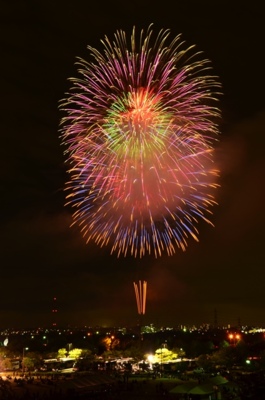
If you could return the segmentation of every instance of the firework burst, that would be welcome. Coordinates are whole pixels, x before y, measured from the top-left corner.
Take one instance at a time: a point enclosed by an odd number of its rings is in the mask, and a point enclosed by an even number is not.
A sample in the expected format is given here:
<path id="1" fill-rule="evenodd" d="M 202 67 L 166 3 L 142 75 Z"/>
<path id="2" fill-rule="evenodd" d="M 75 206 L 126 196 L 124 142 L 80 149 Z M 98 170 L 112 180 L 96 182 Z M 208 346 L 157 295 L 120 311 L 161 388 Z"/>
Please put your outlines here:
<path id="1" fill-rule="evenodd" d="M 88 46 L 92 62 L 77 59 L 79 78 L 72 78 L 73 87 L 59 106 L 65 114 L 61 123 L 61 139 L 65 146 L 70 179 L 66 186 L 68 202 L 74 207 L 73 224 L 78 224 L 87 242 L 93 241 L 102 246 L 108 245 L 117 256 L 130 254 L 136 257 L 152 254 L 157 257 L 165 253 L 172 256 L 178 248 L 185 250 L 190 236 L 198 241 L 198 224 L 201 219 L 211 223 L 208 217 L 215 202 L 213 192 L 217 185 L 218 172 L 214 167 L 213 146 L 218 137 L 217 121 L 220 115 L 219 109 L 215 106 L 220 85 L 217 79 L 209 73 L 211 67 L 209 61 L 200 57 L 200 53 L 194 51 L 194 45 L 186 49 L 180 35 L 170 40 L 170 30 L 161 30 L 154 39 L 151 25 L 146 32 L 142 31 L 138 38 L 134 28 L 129 41 L 124 31 L 117 31 L 112 42 L 106 37 L 102 40 L 103 52 Z"/>

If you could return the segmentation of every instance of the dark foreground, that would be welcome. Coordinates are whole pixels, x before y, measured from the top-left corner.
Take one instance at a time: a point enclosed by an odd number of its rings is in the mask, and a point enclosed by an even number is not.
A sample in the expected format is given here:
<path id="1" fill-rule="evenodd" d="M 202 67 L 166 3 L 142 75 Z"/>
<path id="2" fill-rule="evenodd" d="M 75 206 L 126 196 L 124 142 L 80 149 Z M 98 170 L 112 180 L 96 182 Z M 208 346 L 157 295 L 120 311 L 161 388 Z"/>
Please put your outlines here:
<path id="1" fill-rule="evenodd" d="M 171 393 L 172 389 L 187 384 L 190 379 L 184 381 L 177 378 L 139 378 L 132 376 L 128 378 L 103 373 L 83 374 L 75 374 L 66 376 L 35 377 L 0 379 L 0 399 L 7 400 L 106 400 L 156 400 L 160 399 L 169 400 L 244 400 L 265 400 L 265 383 L 263 374 L 250 376 L 245 375 L 237 378 L 222 387 L 218 388 L 218 393 L 196 395 Z"/>
<path id="2" fill-rule="evenodd" d="M 178 384 L 179 380 L 173 379 L 137 379 L 133 378 L 127 379 L 112 376 L 107 374 L 102 373 L 100 374 L 91 374 L 79 376 L 69 377 L 41 379 L 32 378 L 22 379 L 13 379 L 1 380 L 0 393 L 0 399 L 15 400 L 73 400 L 78 399 L 87 400 L 91 399 L 100 400 L 108 400 L 157 399 L 171 399 L 169 391 Z"/>

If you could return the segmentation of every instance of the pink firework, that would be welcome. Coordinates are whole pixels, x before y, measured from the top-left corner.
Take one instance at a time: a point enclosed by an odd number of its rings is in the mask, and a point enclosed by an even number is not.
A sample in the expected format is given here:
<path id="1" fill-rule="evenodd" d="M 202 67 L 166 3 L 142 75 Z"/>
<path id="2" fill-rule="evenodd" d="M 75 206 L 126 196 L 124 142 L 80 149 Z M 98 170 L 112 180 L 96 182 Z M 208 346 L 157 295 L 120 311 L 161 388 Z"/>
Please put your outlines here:
<path id="1" fill-rule="evenodd" d="M 210 74 L 210 61 L 200 58 L 200 53 L 193 53 L 194 46 L 185 49 L 180 35 L 169 41 L 170 30 L 161 30 L 155 39 L 151 25 L 146 32 L 142 31 L 138 39 L 134 28 L 129 42 L 124 31 L 117 31 L 113 43 L 105 36 L 102 52 L 90 47 L 91 63 L 79 58 L 79 78 L 73 78 L 72 91 L 60 105 L 66 116 L 62 119 L 61 137 L 66 149 L 70 180 L 67 184 L 67 200 L 74 208 L 73 223 L 78 224 L 87 242 L 93 241 L 102 246 L 110 246 L 110 252 L 125 256 L 129 254 L 138 258 L 151 253 L 157 257 L 165 253 L 172 256 L 178 248 L 185 250 L 190 236 L 198 240 L 198 224 L 201 219 L 211 224 L 208 217 L 215 202 L 213 192 L 217 185 L 218 171 L 214 168 L 213 145 L 218 139 L 217 119 L 221 116 L 216 104 L 219 86 L 217 78 Z"/>

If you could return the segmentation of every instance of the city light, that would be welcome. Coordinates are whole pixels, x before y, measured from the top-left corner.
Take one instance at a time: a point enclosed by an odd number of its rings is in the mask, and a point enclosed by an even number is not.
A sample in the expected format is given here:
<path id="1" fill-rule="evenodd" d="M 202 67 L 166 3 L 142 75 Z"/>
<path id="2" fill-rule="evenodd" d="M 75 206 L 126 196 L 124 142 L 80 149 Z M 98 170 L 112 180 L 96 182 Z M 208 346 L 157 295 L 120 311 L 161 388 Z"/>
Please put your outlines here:
<path id="1" fill-rule="evenodd" d="M 241 335 L 238 333 L 230 333 L 228 336 L 231 345 L 234 346 L 238 343 L 241 338 Z"/>

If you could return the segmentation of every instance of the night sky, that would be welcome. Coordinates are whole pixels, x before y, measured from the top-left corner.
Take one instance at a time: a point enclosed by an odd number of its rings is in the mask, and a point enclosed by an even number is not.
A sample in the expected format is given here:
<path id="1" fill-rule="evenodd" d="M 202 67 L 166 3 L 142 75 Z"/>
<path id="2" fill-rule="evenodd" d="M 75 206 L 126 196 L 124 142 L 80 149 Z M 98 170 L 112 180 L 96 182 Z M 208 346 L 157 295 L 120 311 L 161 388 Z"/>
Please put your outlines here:
<path id="1" fill-rule="evenodd" d="M 256 0 L 245 4 L 238 1 L 194 1 L 162 0 L 158 6 L 154 0 L 114 1 L 98 1 L 24 0 L 8 2 L 1 0 L 1 64 L 1 226 L 0 327 L 27 327 L 50 326 L 54 320 L 51 312 L 53 296 L 57 297 L 57 324 L 62 325 L 92 326 L 135 325 L 138 319 L 133 282 L 143 278 L 148 282 L 146 315 L 143 322 L 166 325 L 214 323 L 215 311 L 218 324 L 265 325 L 265 246 L 264 223 L 265 129 L 264 40 L 265 36 L 264 15 Z M 138 30 L 147 27 L 154 22 L 154 29 L 169 28 L 173 36 L 180 33 L 188 45 L 193 45 L 212 61 L 212 65 L 222 84 L 220 140 L 216 150 L 216 162 L 221 171 L 220 186 L 216 194 L 219 205 L 213 210 L 214 227 L 200 223 L 200 243 L 190 240 L 187 252 L 176 251 L 175 256 L 156 259 L 149 256 L 139 259 L 110 256 L 108 248 L 101 249 L 92 244 L 86 245 L 77 228 L 71 228 L 71 210 L 64 205 L 64 185 L 67 179 L 62 146 L 59 139 L 58 128 L 62 114 L 57 107 L 70 86 L 68 78 L 77 75 L 75 64 L 77 57 L 89 59 L 88 45 L 101 49 L 100 40 L 106 35 L 111 37 L 117 29 L 123 29 L 130 35 L 134 24 Z"/>

